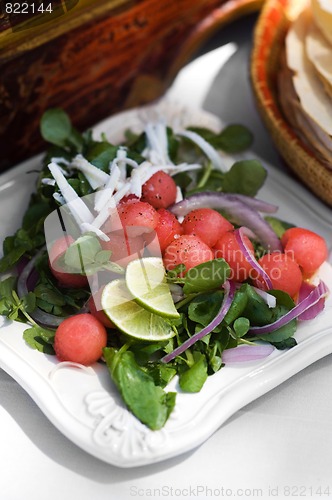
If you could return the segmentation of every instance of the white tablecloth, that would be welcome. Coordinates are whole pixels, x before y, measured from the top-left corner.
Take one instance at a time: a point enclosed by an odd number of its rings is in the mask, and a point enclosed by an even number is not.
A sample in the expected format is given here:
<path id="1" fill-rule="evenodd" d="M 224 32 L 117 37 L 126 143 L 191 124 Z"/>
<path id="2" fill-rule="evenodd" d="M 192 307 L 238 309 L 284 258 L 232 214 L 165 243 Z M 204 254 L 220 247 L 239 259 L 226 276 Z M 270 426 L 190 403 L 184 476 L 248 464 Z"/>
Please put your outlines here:
<path id="1" fill-rule="evenodd" d="M 125 500 L 133 498 L 288 498 L 332 498 L 332 356 L 327 356 L 238 412 L 203 445 L 191 452 L 165 462 L 133 469 L 120 469 L 104 463 L 82 451 L 68 440 L 49 422 L 36 405 L 19 385 L 0 369 L 0 500 L 67 500 L 74 498 L 81 500 Z M 249 18 L 224 29 L 213 38 L 208 48 L 222 47 L 196 61 L 180 74 L 170 95 L 185 105 L 195 101 L 222 118 L 225 123 L 238 122 L 248 124 L 255 132 L 254 150 L 264 159 L 285 170 L 257 114 L 252 98 L 248 74 L 248 62 L 254 18 Z"/>

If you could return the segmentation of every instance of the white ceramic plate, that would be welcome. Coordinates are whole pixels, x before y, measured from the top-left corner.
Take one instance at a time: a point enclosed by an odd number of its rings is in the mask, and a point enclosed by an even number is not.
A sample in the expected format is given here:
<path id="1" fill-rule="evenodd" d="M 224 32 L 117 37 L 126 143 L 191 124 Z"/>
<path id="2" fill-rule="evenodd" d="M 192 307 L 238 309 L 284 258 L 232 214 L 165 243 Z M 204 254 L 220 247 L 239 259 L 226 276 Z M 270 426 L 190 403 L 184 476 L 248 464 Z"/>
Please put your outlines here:
<path id="1" fill-rule="evenodd" d="M 44 355 L 30 348 L 22 339 L 24 325 L 7 321 L 0 317 L 0 366 L 14 378 L 30 395 L 53 424 L 67 437 L 87 452 L 109 463 L 122 467 L 132 467 L 160 461 L 180 454 L 194 448 L 203 442 L 236 411 L 281 383 L 313 362 L 332 352 L 332 296 L 327 301 L 325 310 L 316 320 L 300 324 L 296 336 L 299 345 L 288 351 L 276 351 L 266 360 L 228 366 L 209 378 L 199 394 L 178 394 L 176 407 L 164 428 L 159 431 L 150 431 L 125 409 L 109 377 L 106 366 L 98 363 L 88 368 L 57 362 L 56 357 Z M 260 194 L 261 198 L 278 204 L 280 217 L 319 232 L 331 244 L 330 210 L 326 208 L 298 184 L 270 166 L 268 179 Z M 10 234 L 19 226 L 37 175 L 29 172 L 37 168 L 41 157 L 37 157 L 0 176 L 0 231 L 1 239 Z M 179 118 L 179 110 L 168 103 L 162 103 L 157 107 L 130 111 L 104 121 L 95 128 L 96 136 L 103 130 L 114 140 L 121 140 L 124 130 L 131 127 L 139 130 L 147 116 L 165 114 L 173 125 Z M 181 121 L 185 124 L 194 124 L 218 129 L 220 125 L 216 118 L 203 111 L 183 111 Z M 320 269 L 320 275 L 332 291 L 332 269 L 327 263 Z M 177 390 L 176 379 L 168 389 Z"/>

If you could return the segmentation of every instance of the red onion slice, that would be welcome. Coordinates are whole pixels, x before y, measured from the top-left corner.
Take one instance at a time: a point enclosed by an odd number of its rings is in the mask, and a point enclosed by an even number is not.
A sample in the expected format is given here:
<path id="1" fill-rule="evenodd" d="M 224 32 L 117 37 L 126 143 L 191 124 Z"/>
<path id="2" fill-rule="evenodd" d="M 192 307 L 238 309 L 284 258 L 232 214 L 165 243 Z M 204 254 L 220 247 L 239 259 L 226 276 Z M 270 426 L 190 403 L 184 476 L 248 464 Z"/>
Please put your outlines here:
<path id="1" fill-rule="evenodd" d="M 252 208 L 260 212 L 272 214 L 277 212 L 279 207 L 276 205 L 270 203 L 263 200 L 248 196 L 241 194 L 237 194 L 237 193 L 232 195 Z"/>
<path id="2" fill-rule="evenodd" d="M 222 359 L 223 363 L 227 364 L 243 362 L 257 360 L 262 359 L 270 355 L 275 349 L 271 344 L 253 345 L 243 345 L 238 346 L 234 348 L 226 349 L 222 354 Z"/>
<path id="3" fill-rule="evenodd" d="M 215 328 L 219 325 L 227 313 L 233 300 L 235 289 L 234 283 L 230 281 L 226 281 L 223 286 L 225 290 L 224 298 L 219 311 L 215 317 L 208 325 L 188 339 L 182 344 L 170 353 L 164 356 L 161 360 L 162 362 L 167 363 L 174 359 L 177 356 L 181 354 L 199 340 L 211 332 Z"/>
<path id="4" fill-rule="evenodd" d="M 316 304 L 306 310 L 306 311 L 299 315 L 298 320 L 309 320 L 313 319 L 324 309 L 325 305 L 325 299 L 321 298 Z M 298 296 L 298 303 L 307 297 L 315 287 L 314 285 L 304 281 L 301 286 Z"/>
<path id="5" fill-rule="evenodd" d="M 242 227 L 234 231 L 235 237 L 240 248 L 246 259 L 255 270 L 256 270 L 263 280 L 265 284 L 267 289 L 273 289 L 273 285 L 271 279 L 265 271 L 260 265 L 250 251 L 245 242 L 243 236 L 243 232 Z"/>
<path id="6" fill-rule="evenodd" d="M 238 200 L 257 211 L 265 213 L 276 213 L 279 207 L 268 202 L 252 197 L 240 194 L 233 193 L 235 194 L 215 192 L 205 191 L 207 192 L 200 192 L 190 196 L 180 201 L 183 202 L 190 201 L 191 204 L 194 201 L 201 205 L 196 208 L 203 208 L 203 204 L 216 202 L 215 203 L 219 204 L 221 199 Z M 181 215 L 185 215 L 189 212 L 178 214 Z M 174 207 L 180 204 L 180 202 L 172 206 Z M 191 207 L 189 211 L 193 209 Z M 185 205 L 183 208 L 185 209 Z"/>
<path id="7" fill-rule="evenodd" d="M 207 192 L 203 192 L 192 195 L 173 205 L 168 209 L 177 216 L 185 216 L 191 211 L 198 208 L 211 208 L 224 210 L 229 216 L 232 221 L 241 226 L 245 226 L 251 230 L 257 236 L 264 248 L 271 252 L 276 251 L 282 251 L 281 242 L 269 224 L 252 205 L 261 201 L 242 195 L 240 199 L 237 195 L 221 193 Z M 263 203 L 265 207 L 265 202 L 261 202 Z"/>
<path id="8" fill-rule="evenodd" d="M 328 289 L 324 282 L 321 280 L 317 287 L 316 287 L 300 302 L 292 309 L 283 316 L 274 322 L 270 324 L 262 326 L 251 327 L 249 330 L 250 333 L 257 335 L 267 334 L 274 331 L 288 323 L 294 319 L 298 318 L 300 315 L 309 309 L 314 306 L 328 293 Z"/>

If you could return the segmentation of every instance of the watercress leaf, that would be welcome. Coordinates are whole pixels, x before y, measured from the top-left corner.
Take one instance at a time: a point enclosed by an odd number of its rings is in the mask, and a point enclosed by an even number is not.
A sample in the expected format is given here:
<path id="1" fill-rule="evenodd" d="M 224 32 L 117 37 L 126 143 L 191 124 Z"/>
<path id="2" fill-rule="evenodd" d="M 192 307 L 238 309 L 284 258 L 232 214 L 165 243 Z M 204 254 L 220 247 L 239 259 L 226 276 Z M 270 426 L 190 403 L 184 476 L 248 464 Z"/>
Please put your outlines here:
<path id="1" fill-rule="evenodd" d="M 66 145 L 66 140 L 70 134 L 72 129 L 71 122 L 69 117 L 65 111 L 59 108 L 51 108 L 44 113 L 41 119 L 40 126 L 40 131 L 42 136 L 44 140 L 58 146 L 62 147 Z"/>
<path id="2" fill-rule="evenodd" d="M 12 320 L 13 321 L 18 321 L 22 320 L 19 315 L 19 313 L 20 311 L 18 306 L 12 305 L 11 306 L 10 310 L 9 310 L 7 315 L 8 319 Z"/>
<path id="3" fill-rule="evenodd" d="M 246 292 L 246 287 L 250 285 L 243 285 L 240 289 L 236 291 L 232 302 L 230 307 L 224 319 L 224 321 L 228 326 L 239 317 L 240 317 L 246 307 L 248 300 L 248 296 Z"/>
<path id="4" fill-rule="evenodd" d="M 167 273 L 167 279 L 172 279 L 170 280 L 177 279 L 178 275 L 184 272 L 186 268 L 187 267 L 183 264 L 179 264 L 171 270 L 168 270 Z"/>
<path id="5" fill-rule="evenodd" d="M 19 261 L 22 256 L 26 253 L 27 249 L 24 245 L 19 247 L 15 248 L 5 255 L 0 259 L 0 273 L 4 273 L 13 268 L 14 265 Z"/>
<path id="6" fill-rule="evenodd" d="M 12 305 L 11 301 L 7 298 L 1 298 L 0 301 L 0 315 L 9 316 L 12 310 Z"/>
<path id="7" fill-rule="evenodd" d="M 47 343 L 53 345 L 54 343 L 55 335 L 55 331 L 40 327 L 39 329 L 40 337 Z"/>
<path id="8" fill-rule="evenodd" d="M 23 334 L 24 339 L 30 347 L 46 354 L 55 354 L 54 348 L 49 342 L 45 341 L 42 335 L 45 335 L 41 327 L 34 326 L 25 330 Z"/>
<path id="9" fill-rule="evenodd" d="M 22 228 L 28 230 L 35 227 L 37 221 L 46 217 L 50 212 L 50 205 L 44 201 L 40 201 L 31 205 L 27 210 L 23 218 L 22 224 Z"/>
<path id="10" fill-rule="evenodd" d="M 213 371 L 211 372 L 216 373 L 222 366 L 222 358 L 216 354 L 209 359 L 209 368 Z"/>
<path id="11" fill-rule="evenodd" d="M 247 149 L 252 145 L 253 141 L 253 134 L 248 128 L 243 125 L 239 124 L 232 124 L 224 128 L 221 133 L 216 136 L 208 140 L 215 148 L 220 149 L 228 153 L 232 154 L 241 152 Z"/>
<path id="12" fill-rule="evenodd" d="M 248 128 L 240 124 L 231 124 L 226 127 L 218 134 L 204 127 L 191 127 L 188 129 L 195 132 L 217 149 L 220 149 L 230 154 L 242 152 L 250 147 L 253 141 L 253 134 Z"/>
<path id="13" fill-rule="evenodd" d="M 224 293 L 220 290 L 215 291 L 215 292 L 207 294 L 201 294 L 195 297 L 190 303 L 188 307 L 188 316 L 190 320 L 201 325 L 206 326 L 212 321 L 217 314 L 220 308 L 224 295 Z"/>
<path id="14" fill-rule="evenodd" d="M 77 188 L 79 196 L 82 197 L 87 195 L 91 193 L 92 191 L 92 189 L 87 179 L 84 174 L 80 173 L 78 173 L 78 181 Z"/>
<path id="15" fill-rule="evenodd" d="M 243 160 L 234 163 L 230 170 L 224 174 L 222 187 L 224 192 L 244 194 L 245 195 L 254 197 L 262 186 L 264 184 L 267 174 L 266 170 L 258 160 Z"/>
<path id="16" fill-rule="evenodd" d="M 116 385 L 125 403 L 132 413 L 143 423 L 153 430 L 161 429 L 167 420 L 169 415 L 175 404 L 175 393 L 166 393 L 160 386 L 156 386 L 152 377 L 139 366 L 136 361 L 133 352 L 129 351 L 122 352 L 108 347 L 103 350 L 104 357 L 106 362 L 112 379 Z"/>
<path id="17" fill-rule="evenodd" d="M 9 299 L 11 302 L 12 298 L 12 292 L 14 289 L 15 291 L 17 278 L 15 276 L 11 276 L 1 281 L 0 282 L 0 297 Z"/>
<path id="18" fill-rule="evenodd" d="M 262 335 L 259 336 L 260 339 L 265 340 L 272 343 L 275 342 L 282 342 L 291 337 L 295 334 L 297 327 L 297 321 L 298 320 L 294 319 L 282 327 L 270 333 Z"/>
<path id="19" fill-rule="evenodd" d="M 199 127 L 192 126 L 188 127 L 188 130 L 195 132 L 208 142 L 211 143 L 214 141 L 216 141 L 216 139 L 218 136 L 219 135 L 209 129 L 204 127 Z"/>
<path id="20" fill-rule="evenodd" d="M 185 172 L 181 172 L 183 173 L 179 173 L 173 176 L 174 182 L 175 180 L 176 185 L 183 189 L 185 189 L 190 185 L 192 181 L 192 177 L 187 173 Z"/>
<path id="21" fill-rule="evenodd" d="M 220 170 L 212 170 L 207 180 L 204 185 L 200 190 L 205 191 L 214 191 L 218 192 L 222 191 L 222 186 L 225 173 L 218 171 Z"/>
<path id="22" fill-rule="evenodd" d="M 96 263 L 100 264 L 104 264 L 108 262 L 109 261 L 112 254 L 112 251 L 110 250 L 102 250 L 98 252 L 97 252 L 95 256 Z"/>
<path id="23" fill-rule="evenodd" d="M 297 342 L 295 338 L 293 337 L 289 337 L 289 338 L 282 340 L 284 341 L 276 342 L 270 342 L 271 344 L 279 350 L 283 350 L 291 348 L 296 346 L 297 344 Z"/>
<path id="24" fill-rule="evenodd" d="M 177 372 L 176 369 L 166 364 L 159 363 L 146 366 L 148 367 L 148 372 L 152 377 L 154 381 L 155 385 L 165 388 L 172 379 L 173 379 Z"/>
<path id="25" fill-rule="evenodd" d="M 23 310 L 29 314 L 29 313 L 33 312 L 36 306 L 36 297 L 34 293 L 32 292 L 30 292 L 24 296 L 21 301 L 21 306 Z"/>
<path id="26" fill-rule="evenodd" d="M 71 127 L 71 129 L 66 141 L 67 144 L 71 147 L 72 147 L 75 152 L 81 152 L 82 150 L 83 145 L 84 141 L 82 134 L 81 134 L 73 127 Z"/>
<path id="27" fill-rule="evenodd" d="M 183 290 L 186 295 L 193 293 L 202 292 L 219 288 L 228 278 L 230 274 L 230 268 L 225 259 L 219 258 L 206 262 L 202 263 L 188 270 L 185 279 Z"/>
<path id="28" fill-rule="evenodd" d="M 54 158 L 63 158 L 68 161 L 72 160 L 72 156 L 70 152 L 65 149 L 64 145 L 60 147 L 55 145 L 51 145 L 48 149 L 43 159 L 43 165 L 44 167 L 43 176 L 49 176 L 48 164 L 49 164 L 53 157 Z M 59 165 L 60 165 L 65 168 L 66 167 L 65 163 L 59 161 Z"/>
<path id="29" fill-rule="evenodd" d="M 69 246 L 65 253 L 64 257 L 64 261 L 69 270 L 71 269 L 77 272 L 85 272 L 85 268 L 87 268 L 95 263 L 95 258 L 96 254 L 102 250 L 99 242 L 97 237 L 93 235 L 89 234 L 85 234 L 77 239 L 76 241 Z"/>
<path id="30" fill-rule="evenodd" d="M 117 153 L 118 147 L 104 141 L 105 142 L 96 142 L 87 150 L 86 155 L 87 160 L 91 162 L 95 166 L 108 173 L 109 173 L 109 166 L 111 161 L 116 157 Z"/>
<path id="31" fill-rule="evenodd" d="M 170 158 L 173 162 L 176 162 L 177 156 L 178 151 L 180 142 L 179 141 L 175 136 L 172 129 L 168 126 L 166 131 L 167 135 L 168 153 L 168 154 Z"/>
<path id="32" fill-rule="evenodd" d="M 64 296 L 56 288 L 51 286 L 51 285 L 40 284 L 35 287 L 34 292 L 36 297 L 46 302 L 47 302 L 53 306 L 64 306 L 66 303 Z"/>
<path id="33" fill-rule="evenodd" d="M 50 303 L 41 299 L 37 298 L 36 301 L 36 303 L 37 307 L 38 307 L 46 312 L 51 313 L 53 313 L 54 306 Z"/>
<path id="34" fill-rule="evenodd" d="M 125 132 L 126 144 L 129 149 L 131 153 L 134 152 L 139 153 L 143 152 L 146 147 L 147 143 L 146 135 L 144 131 L 140 134 L 136 134 L 134 133 L 130 130 L 126 130 Z"/>
<path id="35" fill-rule="evenodd" d="M 270 225 L 279 238 L 281 238 L 286 230 L 290 228 L 295 227 L 294 225 L 287 222 L 271 216 L 266 216 L 265 219 Z"/>
<path id="36" fill-rule="evenodd" d="M 15 236 L 6 236 L 3 242 L 3 254 L 5 255 L 12 251 L 15 247 Z"/>
<path id="37" fill-rule="evenodd" d="M 252 326 L 260 326 L 268 324 L 273 322 L 274 314 L 272 309 L 268 307 L 266 303 L 263 298 L 258 295 L 254 288 L 247 284 L 244 284 L 241 288 L 247 295 L 247 303 L 245 308 L 242 312 L 241 315 L 247 318 Z"/>
<path id="38" fill-rule="evenodd" d="M 276 307 L 272 309 L 273 315 L 271 323 L 277 320 L 284 315 L 295 306 L 293 299 L 286 292 L 279 290 L 272 290 L 268 293 L 270 293 L 276 297 L 277 301 Z M 293 336 L 296 330 L 297 326 L 297 321 L 298 320 L 294 319 L 282 327 L 268 334 L 262 335 L 259 337 L 263 340 L 266 340 L 270 342 L 281 342 Z"/>
<path id="39" fill-rule="evenodd" d="M 163 348 L 165 344 L 164 342 L 160 343 L 152 343 L 138 342 L 131 345 L 131 350 L 134 354 L 136 360 L 139 365 L 147 365 L 151 358 L 151 356 Z"/>
<path id="40" fill-rule="evenodd" d="M 195 362 L 189 369 L 185 371 L 180 373 L 179 378 L 179 385 L 183 391 L 192 393 L 199 392 L 203 386 L 208 376 L 207 369 L 208 368 L 206 359 L 205 355 L 201 353 L 195 352 L 194 355 Z"/>
<path id="41" fill-rule="evenodd" d="M 286 312 L 294 308 L 295 307 L 295 303 L 294 301 L 289 294 L 281 290 L 270 290 L 269 293 L 275 297 L 276 297 L 277 301 L 277 306 L 274 310 L 274 320 L 278 319 L 283 313 L 280 313 L 277 308 L 282 306 L 285 308 Z"/>
<path id="42" fill-rule="evenodd" d="M 239 317 L 234 321 L 233 328 L 237 338 L 240 338 L 244 336 L 248 331 L 250 327 L 250 323 L 248 319 L 244 317 Z"/>

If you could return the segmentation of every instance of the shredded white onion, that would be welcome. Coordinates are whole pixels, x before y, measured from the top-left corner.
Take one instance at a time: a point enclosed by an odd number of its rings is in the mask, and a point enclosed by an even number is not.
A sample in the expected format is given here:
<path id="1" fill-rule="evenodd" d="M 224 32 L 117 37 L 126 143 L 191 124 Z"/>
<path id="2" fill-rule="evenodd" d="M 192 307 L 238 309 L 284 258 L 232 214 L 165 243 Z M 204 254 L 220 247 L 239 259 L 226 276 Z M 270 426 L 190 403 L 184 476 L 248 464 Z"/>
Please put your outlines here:
<path id="1" fill-rule="evenodd" d="M 82 199 L 78 196 L 76 192 L 73 188 L 68 182 L 62 173 L 58 165 L 52 162 L 48 166 L 49 169 L 58 186 L 60 191 L 72 214 L 76 221 L 79 225 L 84 222 L 92 223 L 94 217 Z"/>
<path id="2" fill-rule="evenodd" d="M 109 241 L 110 239 L 105 233 L 98 228 L 96 227 L 92 224 L 87 223 L 83 223 L 82 222 L 81 227 L 82 232 L 92 232 L 103 241 Z"/>
<path id="3" fill-rule="evenodd" d="M 47 178 L 43 178 L 41 181 L 42 184 L 51 186 L 55 186 L 56 183 L 54 179 Z"/>
<path id="4" fill-rule="evenodd" d="M 269 308 L 273 308 L 276 307 L 276 297 L 275 297 L 267 292 L 256 287 L 253 287 L 257 294 L 265 301 Z"/>
<path id="5" fill-rule="evenodd" d="M 80 154 L 79 154 L 74 157 L 72 162 L 72 166 L 83 173 L 87 179 L 92 188 L 95 189 L 102 187 L 108 182 L 109 175 L 105 172 L 93 165 Z"/>
<path id="6" fill-rule="evenodd" d="M 192 131 L 184 130 L 176 133 L 179 135 L 185 137 L 189 139 L 197 145 L 206 155 L 211 161 L 214 167 L 225 173 L 228 169 L 224 164 L 218 151 L 210 144 L 198 134 Z"/>
<path id="7" fill-rule="evenodd" d="M 107 182 L 104 188 L 97 192 L 95 196 L 95 202 L 94 207 L 97 212 L 100 212 L 107 202 L 109 198 L 113 196 L 114 191 L 117 187 L 121 174 L 120 168 L 114 163 L 111 168 L 111 172 Z"/>

